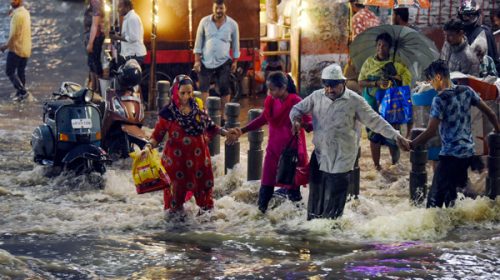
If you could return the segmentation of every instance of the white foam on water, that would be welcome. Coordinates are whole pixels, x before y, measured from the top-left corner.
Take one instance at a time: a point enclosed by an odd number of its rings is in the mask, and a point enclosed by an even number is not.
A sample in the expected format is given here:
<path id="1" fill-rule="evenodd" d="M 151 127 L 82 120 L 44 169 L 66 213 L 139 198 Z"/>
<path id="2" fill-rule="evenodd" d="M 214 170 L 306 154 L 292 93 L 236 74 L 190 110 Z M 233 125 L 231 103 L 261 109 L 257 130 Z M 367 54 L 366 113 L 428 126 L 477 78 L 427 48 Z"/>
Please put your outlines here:
<path id="1" fill-rule="evenodd" d="M 360 164 L 362 168 L 361 193 L 359 199 L 347 202 L 343 217 L 336 220 L 322 219 L 307 221 L 307 203 L 309 188 L 302 188 L 303 200 L 297 204 L 277 197 L 271 201 L 269 210 L 263 216 L 257 208 L 257 203 L 260 181 L 246 181 L 246 160 L 242 160 L 224 176 L 223 153 L 212 158 L 216 177 L 214 191 L 215 209 L 198 217 L 198 208 L 193 199 L 185 203 L 186 222 L 180 224 L 192 231 L 213 231 L 224 234 L 237 235 L 264 236 L 280 239 L 296 231 L 311 238 L 348 241 L 357 240 L 438 240 L 444 238 L 457 227 L 499 228 L 500 214 L 500 200 L 493 202 L 486 198 L 471 199 L 462 197 L 452 209 L 426 209 L 413 206 L 409 200 L 409 160 L 407 154 L 402 154 L 401 163 L 388 167 L 381 173 L 369 168 L 371 164 L 369 157 L 362 157 Z M 131 160 L 123 160 L 110 167 L 103 177 L 64 175 L 53 178 L 47 178 L 42 167 L 9 176 L 2 181 L 1 197 L 5 200 L 0 206 L 2 213 L 9 213 L 1 223 L 0 233 L 16 233 L 39 232 L 58 234 L 92 233 L 103 234 L 149 234 L 167 229 L 176 229 L 179 223 L 163 212 L 163 195 L 162 191 L 137 195 L 130 173 Z M 473 184 L 481 184 L 482 176 L 471 176 Z M 388 156 L 387 151 L 383 151 L 383 158 Z M 242 145 L 241 150 L 246 150 L 248 146 Z M 431 172 L 427 180 L 433 178 Z"/>

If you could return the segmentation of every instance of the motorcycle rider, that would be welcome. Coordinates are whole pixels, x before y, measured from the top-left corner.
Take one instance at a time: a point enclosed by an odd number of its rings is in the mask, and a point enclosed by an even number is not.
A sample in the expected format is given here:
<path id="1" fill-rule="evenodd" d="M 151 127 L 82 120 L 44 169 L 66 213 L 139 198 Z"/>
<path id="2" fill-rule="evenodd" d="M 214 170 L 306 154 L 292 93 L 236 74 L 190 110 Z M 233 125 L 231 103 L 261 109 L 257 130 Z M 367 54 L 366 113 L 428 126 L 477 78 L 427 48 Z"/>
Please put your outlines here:
<path id="1" fill-rule="evenodd" d="M 476 0 L 462 0 L 458 13 L 459 18 L 464 25 L 465 34 L 470 45 L 473 51 L 487 50 L 487 55 L 493 58 L 498 71 L 500 69 L 500 60 L 497 52 L 494 38 L 490 28 L 487 26 L 481 24 L 480 16 L 481 12 Z"/>
<path id="2" fill-rule="evenodd" d="M 117 79 L 120 93 L 128 90 L 134 90 L 134 87 L 140 83 L 142 78 L 142 71 L 140 66 L 138 62 L 134 59 L 128 59 L 122 68 L 118 70 Z"/>
<path id="3" fill-rule="evenodd" d="M 113 78 L 111 88 L 107 92 L 105 101 L 106 103 L 102 129 L 104 149 L 111 155 L 112 159 L 117 159 L 116 156 L 124 158 L 128 156 L 132 144 L 136 144 L 141 148 L 146 142 L 146 136 L 144 132 L 141 128 L 144 117 L 141 94 L 133 88 L 140 83 L 142 76 L 141 68 L 138 62 L 134 59 L 130 59 L 122 66 L 118 70 L 115 77 Z"/>

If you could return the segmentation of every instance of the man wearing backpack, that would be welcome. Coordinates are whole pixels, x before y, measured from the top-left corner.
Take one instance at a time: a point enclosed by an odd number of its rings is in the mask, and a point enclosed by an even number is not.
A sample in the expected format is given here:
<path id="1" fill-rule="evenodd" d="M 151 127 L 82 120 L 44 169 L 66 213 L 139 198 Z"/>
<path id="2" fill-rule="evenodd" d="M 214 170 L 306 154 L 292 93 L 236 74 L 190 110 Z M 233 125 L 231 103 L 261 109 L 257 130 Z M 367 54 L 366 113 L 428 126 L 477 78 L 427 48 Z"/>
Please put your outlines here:
<path id="1" fill-rule="evenodd" d="M 468 179 L 467 170 L 471 165 L 474 154 L 474 145 L 471 126 L 471 107 L 475 106 L 486 115 L 488 119 L 494 126 L 496 133 L 500 133 L 500 124 L 496 115 L 480 97 L 469 86 L 453 85 L 450 79 L 450 71 L 445 61 L 439 60 L 432 63 L 425 71 L 425 75 L 438 94 L 433 100 L 431 107 L 429 123 L 425 131 L 410 143 L 412 149 L 425 143 L 439 131 L 441 138 L 442 146 L 439 156 L 439 161 L 435 170 L 433 179 L 427 202 L 427 208 L 434 207 L 440 207 L 444 204 L 448 207 L 452 207 L 457 197 L 457 188 L 465 187 Z"/>

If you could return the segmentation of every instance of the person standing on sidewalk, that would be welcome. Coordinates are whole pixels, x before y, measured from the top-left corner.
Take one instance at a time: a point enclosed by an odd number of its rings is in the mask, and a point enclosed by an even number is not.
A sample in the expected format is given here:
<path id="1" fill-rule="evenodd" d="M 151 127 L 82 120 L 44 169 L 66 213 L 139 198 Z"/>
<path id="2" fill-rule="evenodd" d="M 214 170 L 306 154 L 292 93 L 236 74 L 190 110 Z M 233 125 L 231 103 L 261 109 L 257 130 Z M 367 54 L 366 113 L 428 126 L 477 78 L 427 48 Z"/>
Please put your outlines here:
<path id="1" fill-rule="evenodd" d="M 202 18 L 199 24 L 197 31 L 194 52 L 195 57 L 194 70 L 199 73 L 200 89 L 202 93 L 202 98 L 205 103 L 207 98 L 211 80 L 214 80 L 221 96 L 223 109 L 225 103 L 229 102 L 230 92 L 230 72 L 234 73 L 237 68 L 237 61 L 240 56 L 239 29 L 237 22 L 226 14 L 226 8 L 224 0 L 214 0 L 213 5 L 213 14 Z M 233 52 L 233 58 L 231 58 L 230 53 L 231 47 Z"/>
<path id="2" fill-rule="evenodd" d="M 8 52 L 6 66 L 6 74 L 14 86 L 17 92 L 13 99 L 16 101 L 20 101 L 27 97 L 28 93 L 25 86 L 26 82 L 25 71 L 28 59 L 31 55 L 32 42 L 31 41 L 31 23 L 30 14 L 23 4 L 23 0 L 11 0 L 11 5 L 13 9 L 11 13 L 10 34 L 7 42 L 6 42 L 0 46 L 0 50 L 3 52 L 8 49 Z"/>

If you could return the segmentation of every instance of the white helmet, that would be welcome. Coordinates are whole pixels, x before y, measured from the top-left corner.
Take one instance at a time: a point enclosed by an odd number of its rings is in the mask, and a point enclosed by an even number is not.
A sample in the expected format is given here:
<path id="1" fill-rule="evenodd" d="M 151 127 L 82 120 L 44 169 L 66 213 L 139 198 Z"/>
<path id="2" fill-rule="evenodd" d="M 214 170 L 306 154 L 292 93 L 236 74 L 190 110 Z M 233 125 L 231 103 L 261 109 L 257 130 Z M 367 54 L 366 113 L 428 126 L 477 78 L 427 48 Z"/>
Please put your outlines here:
<path id="1" fill-rule="evenodd" d="M 322 80 L 346 80 L 346 78 L 343 74 L 343 72 L 341 68 L 337 63 L 334 63 L 330 65 L 323 69 L 321 77 Z"/>

